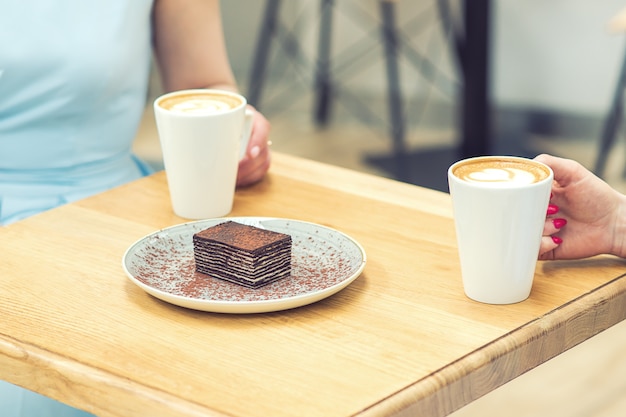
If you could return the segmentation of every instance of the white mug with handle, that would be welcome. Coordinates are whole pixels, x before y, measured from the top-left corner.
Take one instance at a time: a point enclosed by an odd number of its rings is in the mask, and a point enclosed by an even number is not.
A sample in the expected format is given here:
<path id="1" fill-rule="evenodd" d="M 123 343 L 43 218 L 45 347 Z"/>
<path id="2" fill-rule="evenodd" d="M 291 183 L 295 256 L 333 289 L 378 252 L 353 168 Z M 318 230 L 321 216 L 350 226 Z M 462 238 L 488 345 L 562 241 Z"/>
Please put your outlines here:
<path id="1" fill-rule="evenodd" d="M 190 219 L 200 219 L 226 216 L 232 210 L 239 162 L 245 155 L 252 129 L 253 112 L 248 109 L 245 97 L 229 91 L 205 89 L 175 91 L 161 96 L 154 101 L 154 110 L 173 210 L 178 216 Z"/>

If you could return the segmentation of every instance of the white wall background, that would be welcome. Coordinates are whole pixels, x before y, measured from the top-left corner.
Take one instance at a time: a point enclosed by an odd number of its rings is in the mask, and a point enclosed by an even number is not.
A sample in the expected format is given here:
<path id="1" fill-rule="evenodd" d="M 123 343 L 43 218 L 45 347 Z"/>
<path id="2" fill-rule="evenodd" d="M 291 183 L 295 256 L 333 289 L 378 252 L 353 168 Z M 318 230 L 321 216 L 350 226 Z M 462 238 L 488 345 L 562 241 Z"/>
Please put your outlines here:
<path id="1" fill-rule="evenodd" d="M 607 29 L 608 20 L 626 5 L 623 1 L 613 0 L 592 1 L 578 0 L 495 0 L 493 80 L 494 95 L 499 103 L 589 113 L 603 113 L 609 104 L 623 55 L 624 35 L 610 34 Z"/>
<path id="2" fill-rule="evenodd" d="M 610 34 L 607 29 L 608 20 L 626 5 L 618 0 L 589 1 L 583 0 L 493 0 L 492 47 L 492 91 L 495 104 L 503 106 L 515 106 L 599 115 L 605 112 L 611 98 L 623 52 L 625 34 Z M 221 0 L 226 36 L 233 67 L 243 90 L 247 88 L 251 62 L 265 2 L 254 0 Z M 348 42 L 352 32 L 359 30 L 337 18 L 333 42 L 333 50 L 341 50 L 341 42 Z M 398 19 L 407 19 L 413 11 L 424 7 L 424 0 L 403 0 L 398 2 Z M 384 73 L 374 76 L 370 75 L 362 81 L 362 87 L 376 90 L 384 94 Z M 372 9 L 372 13 L 379 13 L 376 0 L 356 0 Z M 284 7 L 295 9 L 298 1 L 319 2 L 315 0 L 287 0 Z M 315 51 L 316 36 L 310 36 L 308 50 Z M 415 77 L 408 71 L 402 71 L 405 79 Z M 382 63 L 372 71 L 385 71 Z M 342 0 L 337 0 L 337 7 L 341 7 Z M 445 48 L 445 44 L 440 43 L 440 48 Z M 408 79 L 407 85 L 414 86 Z M 451 65 L 448 59 L 444 64 Z"/>

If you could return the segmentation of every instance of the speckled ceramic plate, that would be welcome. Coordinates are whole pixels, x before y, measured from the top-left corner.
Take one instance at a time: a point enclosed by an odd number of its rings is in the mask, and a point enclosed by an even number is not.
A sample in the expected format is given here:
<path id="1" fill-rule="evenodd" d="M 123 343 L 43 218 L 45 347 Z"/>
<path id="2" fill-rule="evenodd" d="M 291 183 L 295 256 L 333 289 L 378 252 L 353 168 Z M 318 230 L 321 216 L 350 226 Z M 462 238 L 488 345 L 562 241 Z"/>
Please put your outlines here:
<path id="1" fill-rule="evenodd" d="M 336 293 L 346 287 L 359 276 L 365 267 L 366 255 L 360 244 L 350 237 L 336 230 L 312 223 L 288 219 L 249 217 L 231 217 L 190 222 L 163 229 L 146 236 L 129 247 L 123 257 L 123 267 L 131 281 L 150 294 L 164 301 L 187 308 L 205 311 L 225 313 L 255 313 L 285 310 L 313 303 Z M 292 235 L 292 268 L 291 277 L 279 280 L 257 289 L 251 289 L 195 272 L 192 237 L 197 232 L 228 220 L 234 221 Z"/>

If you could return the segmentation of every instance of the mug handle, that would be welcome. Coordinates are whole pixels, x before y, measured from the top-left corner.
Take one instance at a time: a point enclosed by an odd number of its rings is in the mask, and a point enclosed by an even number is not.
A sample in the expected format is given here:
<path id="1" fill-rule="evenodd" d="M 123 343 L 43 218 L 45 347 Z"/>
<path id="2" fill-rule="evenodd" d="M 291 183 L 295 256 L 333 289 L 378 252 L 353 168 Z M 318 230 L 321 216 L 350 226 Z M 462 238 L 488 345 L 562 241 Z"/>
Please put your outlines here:
<path id="1" fill-rule="evenodd" d="M 244 126 L 242 131 L 242 135 L 240 139 L 240 146 L 239 159 L 240 161 L 245 157 L 248 144 L 251 136 L 254 116 L 254 111 L 253 111 L 246 107 L 245 111 L 244 120 Z"/>

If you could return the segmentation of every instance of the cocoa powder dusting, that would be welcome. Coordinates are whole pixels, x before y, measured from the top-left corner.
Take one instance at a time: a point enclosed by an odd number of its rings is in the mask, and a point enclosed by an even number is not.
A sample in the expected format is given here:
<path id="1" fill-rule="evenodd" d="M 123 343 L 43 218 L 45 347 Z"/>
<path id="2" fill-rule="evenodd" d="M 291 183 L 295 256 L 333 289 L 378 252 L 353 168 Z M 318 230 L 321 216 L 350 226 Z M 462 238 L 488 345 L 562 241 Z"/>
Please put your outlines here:
<path id="1" fill-rule="evenodd" d="M 290 233 L 293 241 L 291 277 L 274 282 L 260 288 L 252 289 L 218 279 L 196 272 L 190 233 L 175 234 L 166 233 L 158 234 L 148 240 L 135 254 L 130 266 L 131 271 L 136 279 L 155 289 L 174 295 L 201 300 L 232 302 L 260 301 L 281 299 L 320 291 L 341 283 L 353 275 L 362 265 L 362 255 L 352 242 L 343 235 L 330 233 L 321 236 L 318 231 L 311 234 L 299 232 Z"/>

